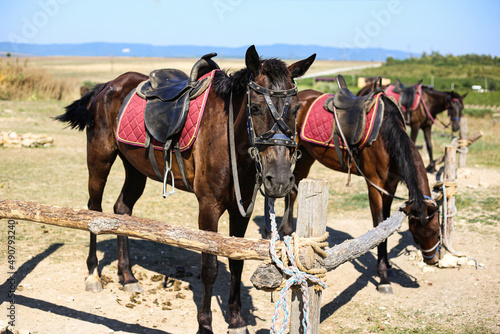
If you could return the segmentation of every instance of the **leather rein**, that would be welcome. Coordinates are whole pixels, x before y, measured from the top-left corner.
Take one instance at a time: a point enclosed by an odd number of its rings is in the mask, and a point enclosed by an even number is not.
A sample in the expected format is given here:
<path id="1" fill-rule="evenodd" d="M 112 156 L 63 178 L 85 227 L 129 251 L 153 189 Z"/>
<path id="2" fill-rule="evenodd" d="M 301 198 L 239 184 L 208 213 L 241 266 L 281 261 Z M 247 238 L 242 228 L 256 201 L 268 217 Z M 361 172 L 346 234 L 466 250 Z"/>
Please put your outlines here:
<path id="1" fill-rule="evenodd" d="M 233 104 L 232 100 L 233 96 L 232 91 L 230 95 L 228 118 L 228 131 L 231 167 L 235 193 L 237 203 L 240 214 L 244 217 L 250 217 L 254 207 L 256 195 L 262 184 L 262 176 L 263 168 L 259 153 L 262 146 L 274 146 L 278 145 L 288 147 L 294 150 L 291 159 L 291 169 L 300 155 L 300 151 L 295 150 L 297 144 L 295 140 L 295 129 L 291 129 L 283 120 L 288 112 L 291 98 L 299 92 L 296 83 L 293 88 L 286 90 L 271 90 L 257 84 L 250 79 L 247 88 L 247 103 L 246 107 L 247 119 L 247 130 L 249 135 L 251 147 L 247 150 L 251 158 L 255 161 L 256 167 L 256 181 L 253 192 L 252 199 L 246 210 L 243 205 L 238 174 L 238 170 L 236 158 L 236 146 L 234 136 L 234 119 Z M 274 122 L 271 129 L 258 136 L 255 131 L 253 120 L 250 110 L 251 100 L 251 90 L 264 96 L 267 105 Z M 283 109 L 280 114 L 272 102 L 271 97 L 286 98 Z"/>

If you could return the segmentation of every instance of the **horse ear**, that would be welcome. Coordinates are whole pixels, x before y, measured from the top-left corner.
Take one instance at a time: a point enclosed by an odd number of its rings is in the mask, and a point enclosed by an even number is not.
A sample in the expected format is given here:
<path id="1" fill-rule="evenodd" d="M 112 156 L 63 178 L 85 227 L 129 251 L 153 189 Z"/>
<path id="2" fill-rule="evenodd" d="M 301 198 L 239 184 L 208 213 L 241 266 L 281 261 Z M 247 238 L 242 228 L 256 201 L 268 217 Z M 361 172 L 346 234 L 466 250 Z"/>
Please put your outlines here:
<path id="1" fill-rule="evenodd" d="M 461 95 L 461 99 L 463 100 L 468 94 L 468 92 L 467 92 L 463 95 Z"/>
<path id="2" fill-rule="evenodd" d="M 254 78 L 257 77 L 260 71 L 261 63 L 260 57 L 259 56 L 254 45 L 252 45 L 247 49 L 245 59 L 246 66 L 249 71 L 250 71 Z"/>
<path id="3" fill-rule="evenodd" d="M 297 62 L 289 66 L 288 67 L 288 68 L 291 73 L 292 78 L 296 78 L 301 76 L 305 74 L 314 61 L 316 57 L 316 54 L 312 55 L 306 59 Z"/>
<path id="4" fill-rule="evenodd" d="M 399 79 L 400 78 L 396 78 L 397 84 L 396 82 L 396 86 L 402 88 L 403 86 L 403 85 Z"/>
<path id="5" fill-rule="evenodd" d="M 420 85 L 423 81 L 422 77 L 418 82 L 417 85 Z"/>

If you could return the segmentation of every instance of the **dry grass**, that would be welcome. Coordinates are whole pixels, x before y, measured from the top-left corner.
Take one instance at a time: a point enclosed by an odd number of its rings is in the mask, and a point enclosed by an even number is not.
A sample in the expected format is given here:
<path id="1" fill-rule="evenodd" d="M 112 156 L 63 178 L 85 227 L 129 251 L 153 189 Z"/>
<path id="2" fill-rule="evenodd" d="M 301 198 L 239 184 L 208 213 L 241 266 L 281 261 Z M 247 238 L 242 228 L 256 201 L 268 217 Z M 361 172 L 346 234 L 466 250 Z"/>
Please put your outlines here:
<path id="1" fill-rule="evenodd" d="M 9 59 L 3 59 L 0 63 L 0 99 L 7 100 L 39 100 L 58 99 L 69 101 L 79 98 L 79 87 L 87 83 L 99 83 L 109 81 L 126 72 L 132 71 L 147 74 L 156 69 L 167 68 L 175 68 L 189 73 L 197 58 L 144 58 L 122 57 L 60 57 L 40 57 Z M 333 69 L 363 64 L 367 62 L 329 61 L 317 60 L 313 64 L 307 73 L 318 73 Z M 216 61 L 221 68 L 230 72 L 238 70 L 245 67 L 244 59 L 231 59 L 216 57 Z M 291 64 L 297 60 L 284 60 L 287 64 Z"/>
<path id="2" fill-rule="evenodd" d="M 19 58 L 15 59 L 0 60 L 0 100 L 29 100 L 33 101 L 42 100 L 59 100 L 68 98 L 74 89 L 76 81 L 72 80 L 64 80 L 55 78 L 47 69 L 31 66 L 28 59 L 21 60 Z"/>

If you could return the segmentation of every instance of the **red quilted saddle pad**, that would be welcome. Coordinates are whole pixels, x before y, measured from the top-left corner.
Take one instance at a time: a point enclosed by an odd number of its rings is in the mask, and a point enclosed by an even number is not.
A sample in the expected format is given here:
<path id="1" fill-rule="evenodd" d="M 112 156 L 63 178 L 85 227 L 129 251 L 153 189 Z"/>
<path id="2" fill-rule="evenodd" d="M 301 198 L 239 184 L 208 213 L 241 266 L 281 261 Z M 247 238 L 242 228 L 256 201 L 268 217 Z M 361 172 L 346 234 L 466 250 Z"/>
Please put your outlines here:
<path id="1" fill-rule="evenodd" d="M 125 107 L 118 120 L 116 135 L 118 141 L 131 145 L 145 147 L 146 133 L 144 119 L 144 112 L 147 101 L 136 94 L 133 95 Z M 199 131 L 201 120 L 212 83 L 211 82 L 206 91 L 195 99 L 190 101 L 190 106 L 187 118 L 179 140 L 179 147 L 181 151 L 187 150 L 191 147 L 195 140 Z M 155 149 L 162 150 L 163 144 L 153 138 L 153 145 Z M 209 76 L 213 78 L 215 70 L 198 79 L 201 80 Z"/>
<path id="2" fill-rule="evenodd" d="M 329 94 L 323 94 L 314 101 L 307 112 L 301 131 L 300 136 L 302 140 L 316 144 L 329 147 L 335 147 L 332 136 L 331 136 L 333 127 L 334 117 L 333 113 L 326 110 L 323 107 L 326 100 L 335 95 Z M 368 140 L 373 130 L 376 112 L 377 112 L 381 94 L 377 94 L 376 101 L 366 117 L 366 125 L 362 139 L 359 145 L 359 150 L 366 146 Z M 339 138 L 340 148 L 343 150 L 347 150 L 341 138 Z"/>
<path id="3" fill-rule="evenodd" d="M 422 85 L 418 85 L 416 94 L 415 99 L 410 109 L 410 111 L 415 111 L 418 106 L 420 102 L 422 93 Z M 399 103 L 400 98 L 400 94 L 395 92 L 394 91 L 395 85 L 390 84 L 392 85 L 387 86 L 385 90 L 385 94 L 391 97 L 392 97 Z M 401 105 L 401 109 L 405 112 L 406 112 L 406 107 Z"/>

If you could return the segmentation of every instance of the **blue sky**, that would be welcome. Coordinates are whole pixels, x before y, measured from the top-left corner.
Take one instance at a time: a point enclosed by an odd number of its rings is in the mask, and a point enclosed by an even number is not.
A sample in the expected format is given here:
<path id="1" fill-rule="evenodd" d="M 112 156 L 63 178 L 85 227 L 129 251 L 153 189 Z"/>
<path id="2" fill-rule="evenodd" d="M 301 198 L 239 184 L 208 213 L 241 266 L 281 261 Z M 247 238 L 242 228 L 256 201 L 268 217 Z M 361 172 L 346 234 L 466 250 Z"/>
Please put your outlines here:
<path id="1" fill-rule="evenodd" d="M 458 54 L 474 53 L 500 56 L 500 0 L 467 1 L 455 0 L 412 1 L 394 0 L 385 1 L 367 0 L 334 0 L 312 1 L 276 0 L 145 0 L 141 1 L 123 0 L 3 0 L 0 9 L 0 41 L 46 44 L 51 43 L 116 42 L 141 43 L 159 45 L 202 45 L 235 47 L 253 45 L 268 45 L 277 43 L 365 48 L 370 47 L 407 51 L 419 56 L 423 51 Z"/>

